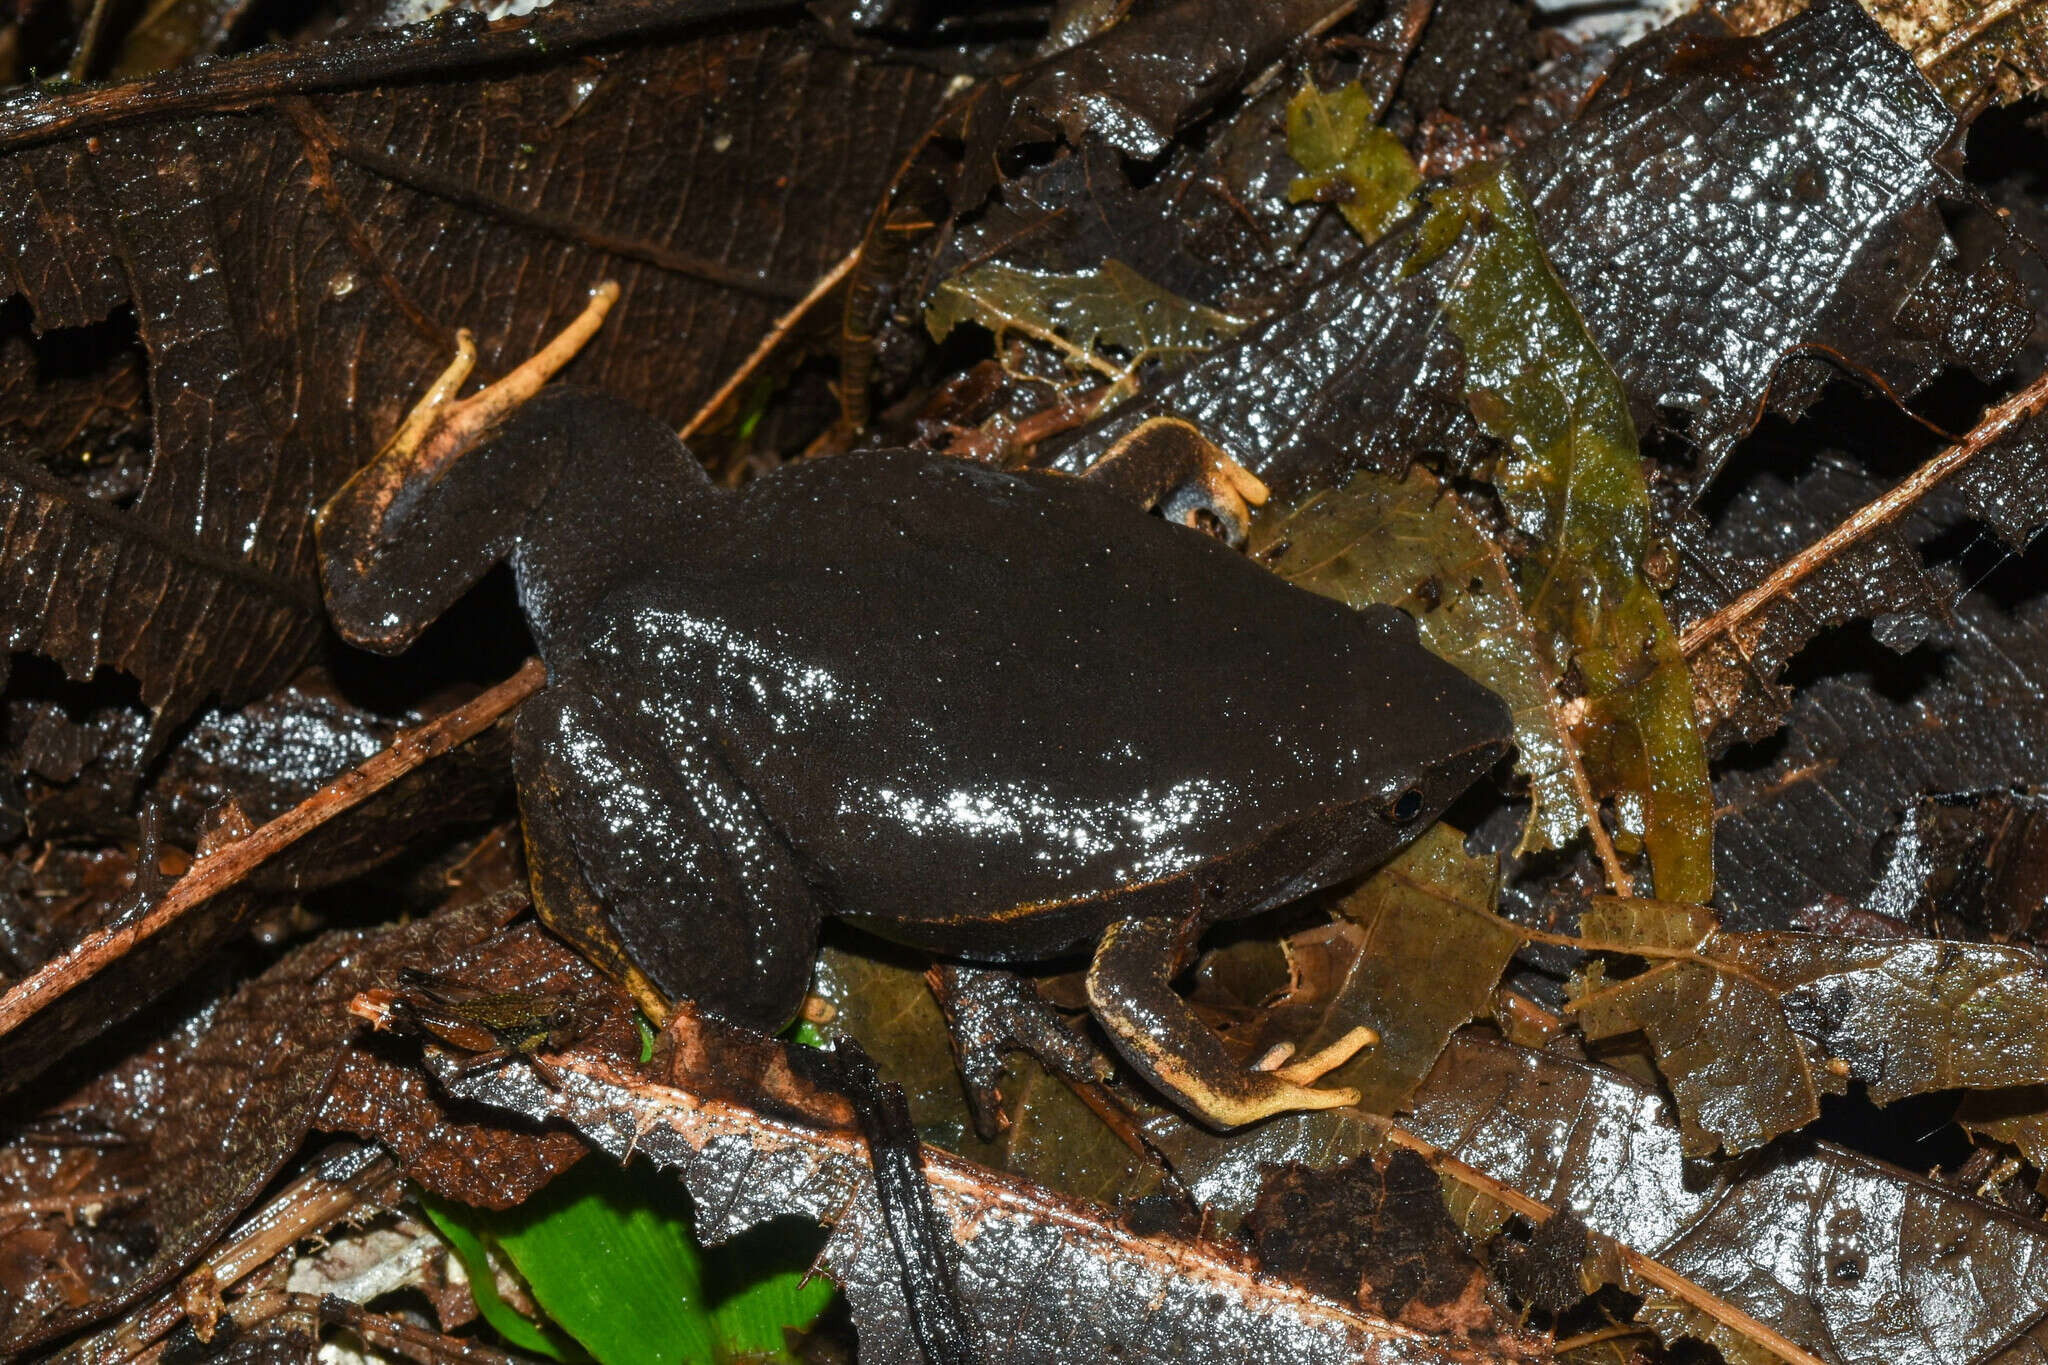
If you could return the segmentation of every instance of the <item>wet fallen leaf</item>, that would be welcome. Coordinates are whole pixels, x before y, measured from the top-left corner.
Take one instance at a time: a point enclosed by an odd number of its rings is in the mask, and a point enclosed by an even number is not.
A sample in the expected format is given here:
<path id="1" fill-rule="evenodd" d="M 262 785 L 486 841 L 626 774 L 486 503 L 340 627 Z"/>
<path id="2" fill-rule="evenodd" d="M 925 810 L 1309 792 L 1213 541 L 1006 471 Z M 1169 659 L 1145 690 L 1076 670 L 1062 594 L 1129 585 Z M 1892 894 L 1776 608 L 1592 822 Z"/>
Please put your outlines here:
<path id="1" fill-rule="evenodd" d="M 1287 106 L 1289 153 L 1305 172 L 1287 190 L 1290 202 L 1331 202 L 1367 244 L 1377 241 L 1410 210 L 1409 198 L 1423 180 L 1398 137 L 1375 125 L 1372 100 L 1361 84 L 1351 84 L 1327 93 L 1305 83 Z"/>
<path id="2" fill-rule="evenodd" d="M 1506 1362 L 1541 1359 L 1541 1346 L 1526 1338 L 1505 1334 L 1480 1349 L 1439 1341 L 1252 1271 L 1247 1261 L 1216 1243 L 1127 1233 L 1093 1210 L 928 1147 L 925 1157 L 934 1203 L 959 1259 L 958 1291 L 985 1361 L 1081 1360 L 1113 1351 L 1123 1361 L 1278 1359 L 1383 1362 Z M 867 1360 L 908 1362 L 922 1358 L 909 1327 L 894 1256 L 882 1227 L 863 1144 L 853 1131 L 804 1124 L 685 1089 L 652 1083 L 597 1055 L 563 1054 L 551 1059 L 568 1081 L 565 1090 L 547 1089 L 520 1064 L 452 1083 L 461 1094 L 533 1116 L 559 1117 L 619 1160 L 631 1149 L 661 1169 L 675 1169 L 692 1195 L 700 1235 L 713 1244 L 775 1217 L 799 1215 L 833 1229 L 819 1261 L 848 1297 Z"/>
<path id="3" fill-rule="evenodd" d="M 1583 693 L 1576 737 L 1596 793 L 1617 796 L 1622 827 L 1642 837 L 1659 894 L 1669 899 L 1705 901 L 1712 893 L 1712 809 L 1704 748 L 1694 722 L 1689 674 L 1650 574 L 1649 503 L 1626 397 L 1546 256 L 1512 171 L 1475 174 L 1432 193 L 1430 213 L 1418 232 L 1418 264 L 1454 254 L 1460 266 L 1445 295 L 1445 312 L 1467 355 L 1466 396 L 1481 427 L 1510 450 L 1493 483 L 1515 528 L 1532 543 L 1519 575 L 1524 606 L 1558 678 L 1572 674 Z"/>
<path id="4" fill-rule="evenodd" d="M 1590 1227 L 1664 1263 L 1830 1362 L 1846 1365 L 1948 1365 L 1985 1359 L 2048 1309 L 2048 1228 L 1825 1142 L 1778 1147 L 1747 1163 L 1691 1163 L 1658 1095 L 1609 1071 L 1496 1043 L 1455 1040 L 1418 1096 L 1408 1127 L 1450 1155 L 1549 1206 L 1573 1211 Z"/>
<path id="5" fill-rule="evenodd" d="M 943 341 L 961 322 L 974 321 L 994 333 L 999 347 L 1006 335 L 1021 334 L 1052 347 L 1072 370 L 1093 369 L 1112 384 L 1112 396 L 1130 391 L 1137 368 L 1151 360 L 1173 364 L 1189 354 L 1210 350 L 1243 327 L 1243 321 L 1170 294 L 1113 258 L 1097 268 L 1071 274 L 1041 274 L 996 261 L 976 266 L 940 283 L 924 312 L 925 324 L 934 341 Z"/>

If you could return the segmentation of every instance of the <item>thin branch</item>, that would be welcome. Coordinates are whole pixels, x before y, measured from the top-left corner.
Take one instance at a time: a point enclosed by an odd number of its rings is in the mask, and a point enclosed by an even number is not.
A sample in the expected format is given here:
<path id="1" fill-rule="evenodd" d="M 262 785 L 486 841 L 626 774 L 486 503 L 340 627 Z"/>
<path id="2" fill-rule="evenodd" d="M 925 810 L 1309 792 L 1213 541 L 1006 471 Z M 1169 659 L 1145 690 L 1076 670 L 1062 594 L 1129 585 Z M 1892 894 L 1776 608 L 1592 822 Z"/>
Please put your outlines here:
<path id="1" fill-rule="evenodd" d="M 546 671 L 538 659 L 529 659 L 515 674 L 469 702 L 396 736 L 382 751 L 243 838 L 201 857 L 149 910 L 133 920 L 96 931 L 0 997 L 0 1036 L 6 1035 L 137 946 L 176 923 L 194 908 L 243 880 L 259 866 L 333 818 L 357 806 L 418 767 L 478 734 L 543 686 Z"/>
<path id="2" fill-rule="evenodd" d="M 324 1231 L 364 1204 L 380 1206 L 391 1198 L 400 1177 L 390 1156 L 379 1154 L 349 1174 L 334 1179 L 322 1173 L 331 1163 L 319 1161 L 246 1221 L 183 1279 L 176 1281 L 121 1322 L 85 1338 L 50 1359 L 50 1365 L 112 1365 L 132 1359 L 165 1336 L 187 1316 L 188 1304 L 195 1301 L 188 1288 L 202 1286 L 217 1297 L 300 1239 Z"/>
<path id="3" fill-rule="evenodd" d="M 82 1191 L 0 1203 L 0 1220 L 21 1217 L 60 1215 L 68 1222 L 82 1216 L 90 1220 L 102 1209 L 134 1202 L 146 1196 L 147 1190 L 142 1187 L 125 1187 L 99 1191 Z"/>
<path id="4" fill-rule="evenodd" d="M 558 61 L 563 53 L 640 34 L 652 34 L 797 7 L 793 0 L 619 0 L 611 4 L 557 6 L 488 24 L 471 13 L 457 12 L 369 38 L 267 48 L 226 62 L 180 68 L 153 76 L 58 93 L 36 86 L 0 103 L 0 153 L 164 116 L 237 108 L 287 95 L 384 85 L 419 77 L 448 78 L 460 72 L 527 61 Z"/>
<path id="5" fill-rule="evenodd" d="M 805 295 L 780 316 L 756 347 L 678 432 L 679 439 L 686 441 L 709 420 L 731 396 L 777 348 L 799 321 L 840 283 L 859 261 L 864 243 L 858 243 L 822 276 Z"/>
<path id="6" fill-rule="evenodd" d="M 1682 639 L 1682 651 L 1689 660 L 1718 636 L 1729 636 L 1776 599 L 1871 532 L 1903 515 L 1933 488 L 2016 427 L 2048 407 L 2048 371 L 2019 392 L 1991 409 L 1962 440 L 1927 461 L 1914 473 L 1787 560 L 1757 586 L 1693 626 Z"/>

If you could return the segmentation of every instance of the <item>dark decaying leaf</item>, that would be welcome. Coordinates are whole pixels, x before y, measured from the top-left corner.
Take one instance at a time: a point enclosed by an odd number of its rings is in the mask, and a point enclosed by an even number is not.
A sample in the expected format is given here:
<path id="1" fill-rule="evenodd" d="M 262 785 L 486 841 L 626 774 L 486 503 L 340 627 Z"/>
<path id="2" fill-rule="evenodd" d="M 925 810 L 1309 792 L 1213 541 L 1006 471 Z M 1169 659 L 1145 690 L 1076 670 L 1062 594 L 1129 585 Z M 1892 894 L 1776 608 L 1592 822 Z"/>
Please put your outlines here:
<path id="1" fill-rule="evenodd" d="M 2048 1309 L 2048 1232 L 2042 1225 L 1828 1143 L 1782 1144 L 1739 1164 L 1690 1162 L 1656 1092 L 1607 1070 L 1483 1040 L 1459 1038 L 1419 1094 L 1408 1128 L 1462 1162 L 1671 1267 L 1830 1362 L 1846 1365 L 1963 1365 L 1985 1359 Z M 1673 1311 L 1653 1294 L 1645 1313 Z"/>
<path id="2" fill-rule="evenodd" d="M 34 839 L 131 839 L 136 832 L 135 803 L 144 786 L 161 807 L 161 837 L 180 848 L 196 848 L 211 812 L 231 801 L 253 825 L 269 821 L 388 745 L 402 726 L 419 724 L 465 697 L 436 697 L 398 719 L 376 714 L 350 702 L 325 674 L 315 668 L 239 711 L 212 707 L 198 715 L 154 765 L 149 762 L 147 718 L 119 707 L 96 712 L 85 724 L 67 724 L 58 703 L 20 701 L 10 711 L 8 758 L 21 765 L 23 824 Z M 358 828 L 321 835 L 329 843 L 299 869 L 341 879 L 395 850 L 394 832 L 468 823 L 488 816 L 510 784 L 509 744 L 503 731 L 492 731 L 444 757 L 344 821 Z"/>
<path id="3" fill-rule="evenodd" d="M 176 721 L 212 692 L 237 700 L 278 683 L 303 660 L 319 631 L 310 514 L 393 427 L 419 388 L 447 362 L 457 328 L 474 328 L 486 369 L 501 370 L 537 347 L 604 277 L 622 282 L 622 302 L 575 372 L 679 424 L 797 297 L 859 238 L 870 205 L 939 100 L 940 74 L 820 47 L 817 32 L 798 27 L 550 48 L 537 29 L 521 61 L 451 80 L 348 90 L 352 51 L 369 71 L 393 40 L 369 40 L 329 57 L 314 86 L 264 84 L 262 58 L 220 63 L 177 87 L 156 119 L 144 97 L 56 109 L 37 91 L 0 106 L 0 227 L 16 334 L 89 328 L 131 310 L 147 359 L 147 437 L 132 397 L 121 398 L 104 444 L 148 454 L 139 490 L 51 472 L 78 468 L 76 436 L 29 418 L 77 386 L 16 365 L 0 398 L 0 429 L 19 432 L 5 456 L 0 622 L 10 650 L 50 655 L 76 680 L 108 667 L 132 674 L 158 717 Z M 22 129 L 54 125 L 74 139 L 26 146 Z"/>
<path id="4" fill-rule="evenodd" d="M 1830 0 L 1769 35 L 1679 51 L 1679 34 L 1652 36 L 1628 51 L 1585 113 L 1510 159 L 1528 193 L 1542 246 L 1628 392 L 1634 416 L 1646 431 L 1669 409 L 1709 475 L 1760 415 L 1783 363 L 1802 354 L 1837 355 L 1908 393 L 1948 363 L 1995 370 L 2027 332 L 2005 245 L 1980 262 L 1963 256 L 1943 225 L 1940 204 L 1966 192 L 1934 159 L 1953 131 L 1953 118 L 1899 48 L 1848 0 Z M 1283 493 L 1329 482 L 1356 466 L 1395 467 L 1422 449 L 1469 456 L 1475 434 L 1458 395 L 1462 365 L 1434 304 L 1449 271 L 1401 277 L 1408 249 L 1399 233 L 1291 302 L 1290 307 L 1089 431 L 1043 448 L 1046 462 L 1074 468 L 1146 417 L 1166 412 L 1189 419 Z M 1806 380 L 1784 387 L 1775 400 L 1796 408 L 1817 388 Z"/>
<path id="5" fill-rule="evenodd" d="M 1362 1154 L 1325 1171 L 1297 1164 L 1271 1169 L 1245 1222 L 1263 1269 L 1297 1280 L 1340 1301 L 1358 1301 L 1382 1315 L 1426 1331 L 1456 1337 L 1487 1338 L 1501 1334 L 1499 1309 L 1488 1297 L 1486 1275 L 1444 1207 L 1442 1180 L 1413 1152 L 1396 1149 L 1379 1164 Z"/>
<path id="6" fill-rule="evenodd" d="M 1246 1262 L 1217 1243 L 1129 1233 L 1108 1220 L 1101 1208 L 1075 1203 L 930 1148 L 925 1159 L 937 1215 L 956 1243 L 959 1292 L 981 1362 L 1094 1362 L 1111 1355 L 1122 1361 L 1345 1361 L 1499 1365 L 1542 1358 L 1542 1346 L 1519 1333 L 1505 1333 L 1479 1348 L 1431 1338 L 1252 1271 Z M 833 1228 L 820 1264 L 841 1284 L 853 1313 L 864 1361 L 907 1363 L 921 1359 L 907 1316 L 895 1256 L 881 1222 L 863 1144 L 847 1127 L 844 1101 L 805 1088 L 802 1058 L 761 1061 L 757 1075 L 780 1078 L 781 1101 L 776 1114 L 708 1091 L 658 1085 L 621 1060 L 579 1051 L 552 1059 L 566 1082 L 553 1090 L 522 1064 L 449 1081 L 459 1093 L 533 1117 L 563 1120 L 618 1160 L 633 1152 L 682 1177 L 698 1213 L 698 1234 L 713 1244 L 770 1218 L 797 1214 Z M 721 1070 L 742 1066 L 765 1045 L 713 1034 L 683 1044 L 693 1087 L 712 1058 Z M 838 1124 L 821 1121 L 837 1108 Z"/>
<path id="7" fill-rule="evenodd" d="M 1826 629 L 1870 617 L 1881 640 L 1903 654 L 1951 620 L 1953 600 L 1967 590 L 1954 565 L 1930 563 L 1922 547 L 1975 520 L 2011 550 L 2022 551 L 2048 519 L 2048 481 L 2041 477 L 2048 454 L 2048 424 L 2038 415 L 2048 404 L 2048 374 L 1990 409 L 1966 438 L 1933 456 L 1896 484 L 1863 505 L 1842 509 L 1840 521 L 1775 565 L 1735 561 L 1716 548 L 1702 518 L 1681 515 L 1671 529 L 1671 543 L 1687 561 L 1675 598 L 1698 605 L 1683 641 L 1691 664 L 1700 718 L 1717 742 L 1762 738 L 1782 720 L 1789 693 L 1775 679 L 1793 657 Z M 1814 481 L 1812 508 L 1833 507 L 1858 477 L 1845 469 L 1832 483 Z"/>
<path id="8" fill-rule="evenodd" d="M 1652 958 L 1648 971 L 1619 980 L 1590 975 L 1571 1007 L 1584 1035 L 1595 1040 L 1637 1030 L 1647 1033 L 1675 1096 L 1688 1155 L 1709 1154 L 1718 1144 L 1734 1155 L 1817 1118 L 1820 1092 L 1854 1078 L 1879 1105 L 1935 1089 L 1990 1089 L 2048 1083 L 2048 969 L 2025 948 L 1910 938 L 1867 939 L 1778 931 L 1722 933 L 1711 916 L 1693 907 L 1597 897 L 1581 916 L 1580 931 L 1588 945 Z"/>
<path id="9" fill-rule="evenodd" d="M 53 1220 L 44 1220 L 14 1242 L 26 1289 L 0 1303 L 0 1353 L 17 1351 L 107 1316 L 168 1282 L 195 1259 L 278 1171 L 311 1130 L 357 1026 L 343 1008 L 352 996 L 407 966 L 439 963 L 482 941 L 523 907 L 517 898 L 499 897 L 408 924 L 328 934 L 301 947 L 168 1041 L 123 1063 L 42 1114 L 57 1134 L 113 1133 L 118 1144 L 147 1153 L 125 1176 L 147 1193 L 125 1221 L 126 1256 L 88 1259 L 96 1274 L 84 1292 L 55 1268 L 77 1254 L 73 1236 L 50 1236 Z M 47 1179 L 55 1172 L 37 1162 L 23 1162 L 18 1179 Z M 19 1127 L 13 1143 L 34 1143 Z"/>
<path id="10" fill-rule="evenodd" d="M 2042 947 L 2048 912 L 2048 792 L 2010 788 L 1923 796 L 1906 809 L 1884 842 L 1881 874 L 1868 899 L 1869 910 L 1933 938 L 1987 938 Z"/>
<path id="11" fill-rule="evenodd" d="M 1800 909 L 1824 903 L 1887 905 L 1876 893 L 1884 863 L 1879 845 L 1919 795 L 1998 788 L 2048 771 L 2048 726 L 2043 726 L 2043 680 L 2048 678 L 2048 604 L 2035 589 L 2048 547 L 2039 544 L 1959 600 L 1938 638 L 1901 657 L 1858 628 L 1831 636 L 1797 667 L 1808 670 L 1777 740 L 1731 755 L 1717 773 L 1717 902 L 1730 928 L 1791 928 Z M 1807 469 L 1759 473 L 1719 512 L 1713 534 L 1715 552 L 1759 563 L 1777 563 L 1884 489 L 1879 478 L 1837 457 L 1823 457 Z M 1682 579 L 1693 574 L 1681 554 Z"/>

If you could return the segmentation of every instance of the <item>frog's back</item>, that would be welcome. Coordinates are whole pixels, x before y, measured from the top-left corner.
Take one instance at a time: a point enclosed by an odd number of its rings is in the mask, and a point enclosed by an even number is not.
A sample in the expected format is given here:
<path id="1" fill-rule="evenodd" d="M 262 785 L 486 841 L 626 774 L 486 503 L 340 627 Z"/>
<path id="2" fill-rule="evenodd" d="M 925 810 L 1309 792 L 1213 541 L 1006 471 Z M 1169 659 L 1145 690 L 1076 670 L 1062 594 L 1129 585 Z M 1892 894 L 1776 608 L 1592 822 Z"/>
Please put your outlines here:
<path id="1" fill-rule="evenodd" d="M 684 562 L 609 599 L 588 655 L 600 678 L 681 746 L 708 732 L 833 910 L 931 946 L 998 957 L 1036 955 L 1084 937 L 1121 914 L 1201 906 L 1219 918 L 1276 903 L 1371 861 L 1371 815 L 1464 752 L 1489 762 L 1505 732 L 1500 704 L 1417 646 L 1411 621 L 1390 609 L 1363 614 L 1295 589 L 1212 539 L 1140 513 L 1071 478 L 1001 473 L 945 457 L 893 451 L 820 460 L 769 475 L 691 527 Z M 633 677 L 660 679 L 652 695 L 625 683 Z"/>

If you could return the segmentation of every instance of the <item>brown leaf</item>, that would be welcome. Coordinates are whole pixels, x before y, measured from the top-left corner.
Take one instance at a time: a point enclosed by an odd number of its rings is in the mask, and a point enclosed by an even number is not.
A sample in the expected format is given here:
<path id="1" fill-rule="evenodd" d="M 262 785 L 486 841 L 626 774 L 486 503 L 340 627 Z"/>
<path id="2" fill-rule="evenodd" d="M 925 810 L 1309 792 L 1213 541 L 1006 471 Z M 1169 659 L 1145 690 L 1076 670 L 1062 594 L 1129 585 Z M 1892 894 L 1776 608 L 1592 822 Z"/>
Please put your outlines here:
<path id="1" fill-rule="evenodd" d="M 1362 1154 L 1325 1171 L 1294 1164 L 1270 1171 L 1245 1222 L 1263 1269 L 1289 1277 L 1342 1301 L 1355 1301 L 1419 1330 L 1479 1341 L 1498 1335 L 1504 1326 L 1496 1305 L 1487 1298 L 1485 1273 L 1444 1208 L 1442 1181 L 1414 1152 L 1395 1149 L 1378 1168 L 1371 1157 Z"/>
<path id="2" fill-rule="evenodd" d="M 573 1134 L 510 1123 L 494 1112 L 450 1104 L 416 1066 L 366 1044 L 349 1049 L 320 1108 L 316 1126 L 377 1140 L 398 1158 L 406 1175 L 439 1197 L 482 1208 L 499 1209 L 516 1206 L 588 1152 L 585 1144 Z M 640 1043 L 632 1007 L 621 991 L 583 960 L 532 924 L 523 924 L 453 958 L 437 973 L 436 982 L 498 992 L 527 992 L 566 997 L 579 1029 L 610 1054 L 631 1056 Z"/>
<path id="3" fill-rule="evenodd" d="M 1835 354 L 1908 394 L 1951 363 L 1993 373 L 2025 338 L 2028 319 L 2015 285 L 2016 254 L 2001 244 L 1984 264 L 1968 265 L 1942 223 L 1938 204 L 1963 188 L 1937 161 L 1955 121 L 1896 45 L 1847 0 L 1827 0 L 1799 19 L 1707 62 L 1674 60 L 1682 29 L 1635 44 L 1578 118 L 1510 158 L 1528 192 L 1540 239 L 1599 348 L 1623 380 L 1640 428 L 1674 423 L 1695 449 L 1704 482 L 1766 406 L 1796 411 L 1812 399 L 1824 370 L 1779 374 L 1800 354 Z M 1041 449 L 1041 462 L 1074 469 L 1140 422 L 1165 412 L 1193 421 L 1283 495 L 1324 486 L 1360 466 L 1395 469 L 1425 450 L 1477 464 L 1476 434 L 1459 395 L 1461 363 L 1434 306 L 1451 269 L 1408 273 L 1409 243 L 1399 233 L 1294 299 L 1289 307 L 1089 430 Z"/>
<path id="4" fill-rule="evenodd" d="M 351 997 L 406 965 L 430 967 L 483 940 L 524 906 L 518 899 L 501 898 L 404 925 L 327 934 L 292 953 L 201 1019 L 193 1033 L 124 1063 L 57 1108 L 66 1127 L 101 1125 L 148 1152 L 130 1178 L 148 1190 L 131 1233 L 148 1250 L 72 1303 L 28 1296 L 0 1306 L 0 1353 L 16 1352 L 104 1318 L 169 1282 L 200 1255 L 297 1150 L 312 1125 L 357 1025 L 343 1008 Z M 71 1254 L 63 1238 L 29 1253 L 42 1261 L 52 1290 L 65 1282 L 57 1266 Z"/>

